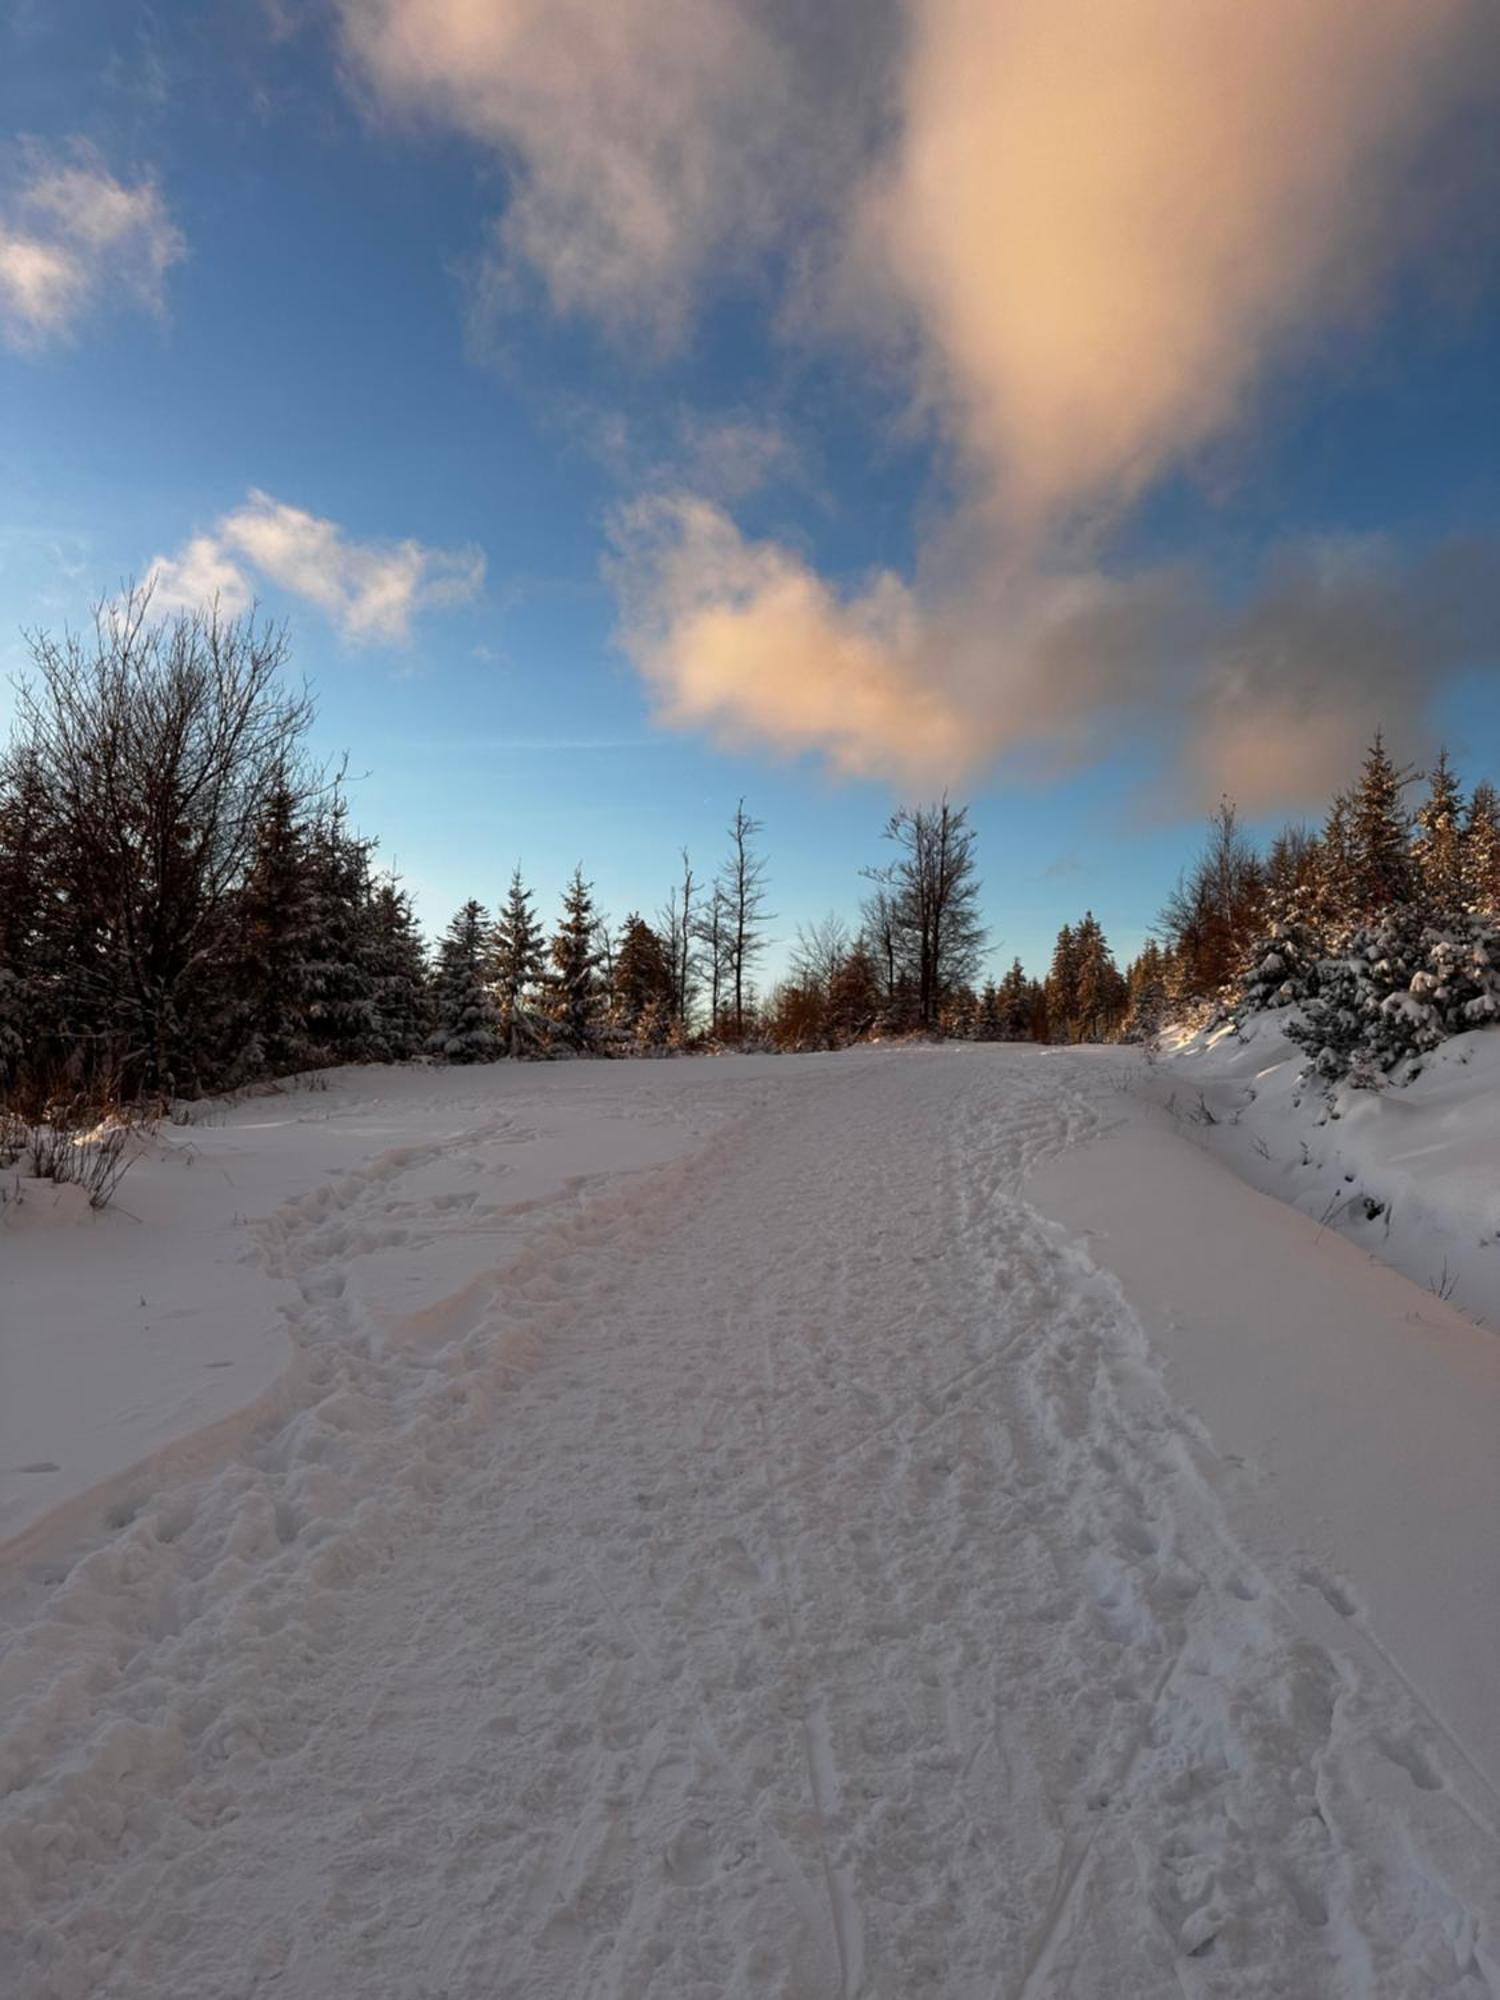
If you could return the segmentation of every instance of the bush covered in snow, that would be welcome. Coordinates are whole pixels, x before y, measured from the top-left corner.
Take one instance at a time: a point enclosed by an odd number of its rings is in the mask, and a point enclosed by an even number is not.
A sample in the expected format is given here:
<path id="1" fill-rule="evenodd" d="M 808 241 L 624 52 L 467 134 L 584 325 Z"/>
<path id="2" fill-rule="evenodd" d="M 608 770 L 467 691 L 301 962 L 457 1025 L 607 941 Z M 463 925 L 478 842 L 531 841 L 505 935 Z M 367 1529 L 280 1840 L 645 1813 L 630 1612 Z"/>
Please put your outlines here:
<path id="1" fill-rule="evenodd" d="M 1320 955 L 1316 938 L 1306 926 L 1289 922 L 1278 927 L 1255 945 L 1240 997 L 1240 1005 L 1254 1012 L 1305 1002 L 1317 993 Z"/>
<path id="2" fill-rule="evenodd" d="M 1318 960 L 1308 975 L 1310 993 L 1286 1030 L 1291 1039 L 1310 1053 L 1309 1071 L 1329 1084 L 1345 1080 L 1368 1087 L 1455 1034 L 1500 1021 L 1500 925 L 1475 917 L 1438 927 L 1424 920 L 1418 911 L 1402 907 L 1354 934 L 1341 954 Z"/>

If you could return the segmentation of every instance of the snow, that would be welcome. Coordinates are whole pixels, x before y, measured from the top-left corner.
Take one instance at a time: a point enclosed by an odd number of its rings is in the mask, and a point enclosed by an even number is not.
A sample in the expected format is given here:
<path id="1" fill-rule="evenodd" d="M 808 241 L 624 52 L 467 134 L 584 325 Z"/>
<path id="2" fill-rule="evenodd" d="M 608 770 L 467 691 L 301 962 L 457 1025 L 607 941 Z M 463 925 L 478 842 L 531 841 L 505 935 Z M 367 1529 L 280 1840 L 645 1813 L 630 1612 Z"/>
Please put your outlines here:
<path id="1" fill-rule="evenodd" d="M 1174 1098 L 1184 1131 L 1224 1158 L 1245 1178 L 1399 1269 L 1420 1286 L 1448 1296 L 1471 1317 L 1500 1331 L 1500 1032 L 1480 1029 L 1452 1038 L 1421 1059 L 1420 1073 L 1407 1083 L 1373 1090 L 1341 1085 L 1331 1098 L 1301 1080 L 1307 1057 L 1283 1033 L 1289 1010 L 1246 1015 L 1238 1027 L 1185 1038 L 1156 1071 L 1163 1099 Z"/>
<path id="2" fill-rule="evenodd" d="M 0 1989 L 33 2000 L 211 2000 L 211 1996 L 727 1995 L 1474 1996 L 1500 1990 L 1500 1817 L 1493 1727 L 1417 1630 L 1462 1607 L 1477 1692 L 1500 1626 L 1462 1502 L 1493 1509 L 1475 1440 L 1498 1433 L 1500 1387 L 1458 1314 L 1334 1240 L 1288 1247 L 1301 1219 L 1230 1181 L 1244 1260 L 1214 1266 L 1213 1215 L 1173 1208 L 1211 1169 L 1120 1056 L 981 1047 L 873 1050 L 830 1056 L 340 1073 L 326 1092 L 251 1102 L 189 1136 L 197 1158 L 143 1160 L 119 1196 L 136 1213 L 4 1234 L 6 1365 L 70 1316 L 80 1355 L 147 1350 L 123 1304 L 147 1269 L 201 1302 L 158 1382 L 254 1327 L 276 1375 L 158 1421 L 154 1460 L 122 1473 L 106 1396 L 77 1436 L 75 1484 L 10 1550 L 0 1677 Z M 1452 1377 L 1367 1442 L 1402 1475 L 1385 1517 L 1455 1558 L 1416 1566 L 1399 1601 L 1338 1544 L 1325 1425 L 1291 1428 L 1230 1337 L 1237 1320 L 1270 1374 L 1326 1344 L 1328 1384 L 1350 1379 L 1349 1343 L 1368 1321 L 1387 1386 Z M 1182 1339 L 1137 1273 L 1114 1274 L 1105 1224 L 1050 1218 L 1038 1191 L 1118 1141 L 1122 1119 L 1143 1136 L 1131 1249 L 1163 1268 L 1191 1229 L 1198 1276 L 1229 1294 L 1189 1377 Z M 62 1242 L 93 1270 L 64 1316 L 44 1290 Z M 53 1434 L 23 1418 L 28 1458 Z"/>

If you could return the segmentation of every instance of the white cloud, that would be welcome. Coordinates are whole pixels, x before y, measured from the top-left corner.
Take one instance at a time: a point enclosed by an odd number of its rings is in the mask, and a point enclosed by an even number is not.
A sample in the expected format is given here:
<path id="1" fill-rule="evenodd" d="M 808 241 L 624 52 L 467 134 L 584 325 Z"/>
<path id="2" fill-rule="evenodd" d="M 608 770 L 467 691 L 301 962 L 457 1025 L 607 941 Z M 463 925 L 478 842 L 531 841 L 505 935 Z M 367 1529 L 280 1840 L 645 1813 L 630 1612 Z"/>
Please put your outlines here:
<path id="1" fill-rule="evenodd" d="M 216 601 L 226 615 L 233 616 L 247 610 L 254 596 L 249 580 L 216 535 L 206 534 L 193 537 L 175 557 L 157 557 L 149 567 L 146 580 L 156 609 L 164 612 L 195 611 Z"/>
<path id="2" fill-rule="evenodd" d="M 62 161 L 29 152 L 27 176 L 0 205 L 0 333 L 11 346 L 30 351 L 72 336 L 86 317 L 122 302 L 153 312 L 163 310 L 165 274 L 185 253 L 184 239 L 170 219 L 156 183 L 148 178 L 130 187 L 108 174 L 89 149 L 79 146 Z"/>
<path id="3" fill-rule="evenodd" d="M 243 506 L 224 516 L 211 532 L 193 537 L 177 556 L 157 558 L 149 570 L 158 605 L 166 609 L 197 607 L 217 595 L 224 610 L 240 611 L 252 600 L 252 578 L 259 577 L 319 608 L 352 643 L 399 643 L 408 639 L 413 618 L 422 612 L 450 607 L 471 599 L 484 584 L 484 558 L 476 548 L 435 549 L 410 539 L 397 542 L 354 541 L 335 523 L 253 489 Z"/>

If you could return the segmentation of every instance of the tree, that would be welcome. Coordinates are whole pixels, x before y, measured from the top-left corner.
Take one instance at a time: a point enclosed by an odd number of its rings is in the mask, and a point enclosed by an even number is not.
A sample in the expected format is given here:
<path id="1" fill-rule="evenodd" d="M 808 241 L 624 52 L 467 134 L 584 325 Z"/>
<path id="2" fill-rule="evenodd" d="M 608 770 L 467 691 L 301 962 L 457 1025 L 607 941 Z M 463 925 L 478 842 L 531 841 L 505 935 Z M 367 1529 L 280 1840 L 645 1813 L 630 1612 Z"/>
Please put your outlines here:
<path id="1" fill-rule="evenodd" d="M 1126 1001 L 1126 989 L 1098 921 L 1091 911 L 1087 913 L 1073 935 L 1077 969 L 1076 1038 L 1099 1042 L 1110 1038 L 1117 1026 Z"/>
<path id="2" fill-rule="evenodd" d="M 1469 912 L 1485 915 L 1500 914 L 1500 801 L 1492 784 L 1483 780 L 1474 788 L 1464 829 L 1462 859 L 1464 901 Z"/>
<path id="3" fill-rule="evenodd" d="M 682 876 L 669 892 L 667 907 L 661 916 L 660 929 L 672 976 L 671 1019 L 679 1035 L 690 1030 L 695 997 L 698 934 L 695 895 L 697 887 L 688 852 L 685 847 L 681 852 Z"/>
<path id="4" fill-rule="evenodd" d="M 55 978 L 57 938 L 52 886 L 56 865 L 56 824 L 37 757 L 22 743 L 0 762 L 0 1085 L 10 1089 L 19 1077 L 28 1048 L 36 1049 L 46 1023 L 54 1034 L 68 1025 L 59 1016 Z"/>
<path id="5" fill-rule="evenodd" d="M 545 942 L 518 864 L 512 874 L 507 899 L 495 921 L 491 966 L 500 1028 L 507 1053 L 513 1058 L 538 1054 L 545 1044 L 545 1021 L 531 999 L 544 977 L 546 959 Z"/>
<path id="6" fill-rule="evenodd" d="M 614 1018 L 642 1044 L 655 1047 L 666 1040 L 672 1016 L 675 982 L 667 947 L 659 934 L 634 911 L 625 920 L 613 966 L 612 993 Z"/>
<path id="7" fill-rule="evenodd" d="M 892 974 L 890 985 L 894 999 L 903 973 L 914 988 L 916 1024 L 930 1032 L 938 1027 L 942 1004 L 954 990 L 971 983 L 978 969 L 987 932 L 978 915 L 977 837 L 968 822 L 968 808 L 954 806 L 945 794 L 936 805 L 899 809 L 890 818 L 884 833 L 899 849 L 896 861 L 868 873 L 885 894 L 875 903 L 875 919 L 884 927 Z"/>
<path id="8" fill-rule="evenodd" d="M 490 991 L 490 923 L 484 906 L 471 899 L 456 913 L 439 943 L 433 993 L 435 1025 L 428 1042 L 429 1049 L 449 1062 L 462 1063 L 494 1060 L 504 1053 L 499 1016 Z"/>
<path id="9" fill-rule="evenodd" d="M 1020 1041 L 1034 1038 L 1036 1034 L 1036 990 L 1034 984 L 1027 979 L 1020 958 L 1015 957 L 1003 978 L 996 996 L 998 1020 L 998 1038 L 1007 1041 Z"/>
<path id="10" fill-rule="evenodd" d="M 1167 969 L 1163 952 L 1155 939 L 1149 939 L 1138 958 L 1131 964 L 1126 975 L 1127 1005 L 1121 1032 L 1122 1041 L 1151 1043 L 1155 1040 L 1166 1020 L 1168 1004 Z"/>
<path id="11" fill-rule="evenodd" d="M 557 1039 L 566 1047 L 581 1054 L 594 1048 L 603 992 L 598 973 L 600 961 L 598 916 L 593 901 L 592 885 L 584 879 L 580 863 L 564 891 L 562 919 L 552 940 L 549 1010 Z"/>
<path id="12" fill-rule="evenodd" d="M 1386 751 L 1381 732 L 1377 731 L 1368 751 L 1350 803 L 1349 836 L 1354 915 L 1360 919 L 1373 919 L 1392 907 L 1411 901 L 1416 882 L 1410 846 L 1411 819 L 1401 800 L 1413 774 L 1397 768 Z"/>
<path id="13" fill-rule="evenodd" d="M 716 880 L 693 923 L 693 932 L 702 953 L 702 968 L 707 977 L 709 994 L 708 1031 L 715 1037 L 721 1036 L 724 1028 L 724 998 L 729 978 L 731 928 L 727 895 L 722 880 Z"/>
<path id="14" fill-rule="evenodd" d="M 1070 925 L 1064 924 L 1057 935 L 1051 966 L 1046 982 L 1046 1004 L 1051 1038 L 1066 1041 L 1077 1038 L 1077 1023 L 1080 1012 L 1079 954 L 1074 931 Z"/>
<path id="15" fill-rule="evenodd" d="M 345 804 L 336 791 L 311 833 L 311 916 L 304 971 L 308 1033 L 321 1061 L 333 1063 L 367 1060 L 377 1044 L 369 923 L 371 843 L 350 832 Z"/>
<path id="16" fill-rule="evenodd" d="M 239 997 L 234 1019 L 234 1047 L 225 1066 L 231 1076 L 285 1075 L 310 1066 L 316 1061 L 309 1034 L 310 962 L 315 918 L 314 861 L 310 834 L 296 786 L 279 781 L 267 797 L 255 835 L 255 849 L 236 912 L 238 966 L 234 981 Z"/>
<path id="17" fill-rule="evenodd" d="M 860 938 L 855 940 L 830 978 L 827 993 L 827 1018 L 831 1038 L 840 1044 L 846 1044 L 867 1035 L 874 1026 L 881 1003 L 881 981 L 880 972 L 867 940 Z"/>
<path id="18" fill-rule="evenodd" d="M 393 875 L 385 875 L 373 887 L 366 907 L 366 962 L 370 980 L 373 1017 L 373 1051 L 377 1060 L 407 1061 L 421 1053 L 432 1026 L 426 955 L 410 898 Z"/>
<path id="19" fill-rule="evenodd" d="M 202 1087 L 211 1051 L 204 1025 L 220 1004 L 234 944 L 233 912 L 273 790 L 289 785 L 304 802 L 319 788 L 300 756 L 312 712 L 310 699 L 281 687 L 287 645 L 283 631 L 209 610 L 153 619 L 149 590 L 134 590 L 96 613 L 92 641 L 36 635 L 29 640 L 33 675 L 17 694 L 18 733 L 58 817 L 52 891 L 68 907 L 73 933 L 68 976 L 95 1080 L 112 1074 L 123 1091 L 167 1094 Z"/>
<path id="20" fill-rule="evenodd" d="M 732 1034 L 737 1041 L 743 1039 L 750 974 L 768 944 L 764 928 L 773 918 L 767 910 L 766 863 L 754 847 L 754 839 L 763 829 L 763 824 L 748 815 L 741 798 L 729 827 L 730 849 L 716 886 L 716 903 L 722 900 L 722 929 L 725 971 L 730 991 Z"/>
<path id="21" fill-rule="evenodd" d="M 1415 813 L 1416 835 L 1411 853 L 1423 902 L 1430 913 L 1439 918 L 1461 914 L 1464 906 L 1463 861 L 1464 857 L 1463 795 L 1444 748 L 1430 774 L 1428 794 Z"/>
<path id="22" fill-rule="evenodd" d="M 1245 957 L 1260 928 L 1265 897 L 1265 874 L 1254 849 L 1239 827 L 1235 805 L 1225 797 L 1211 815 L 1204 850 L 1170 896 L 1158 927 L 1176 962 L 1179 990 L 1183 998 L 1213 998 L 1229 985 L 1242 969 Z"/>

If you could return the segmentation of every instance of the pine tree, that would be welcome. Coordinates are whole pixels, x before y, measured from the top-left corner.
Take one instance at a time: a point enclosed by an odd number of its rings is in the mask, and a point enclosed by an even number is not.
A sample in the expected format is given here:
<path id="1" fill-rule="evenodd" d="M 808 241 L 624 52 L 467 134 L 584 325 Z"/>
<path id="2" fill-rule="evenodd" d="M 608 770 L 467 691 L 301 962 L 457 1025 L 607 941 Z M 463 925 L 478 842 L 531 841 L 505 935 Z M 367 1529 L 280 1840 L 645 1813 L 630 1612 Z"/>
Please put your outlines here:
<path id="1" fill-rule="evenodd" d="M 1412 849 L 1417 881 L 1425 909 L 1439 921 L 1460 913 L 1464 907 L 1463 854 L 1464 839 L 1463 822 L 1464 800 L 1445 748 L 1429 775 L 1429 793 L 1415 814 L 1417 833 Z"/>
<path id="2" fill-rule="evenodd" d="M 492 1061 L 504 1054 L 498 1013 L 490 990 L 490 925 L 484 906 L 471 899 L 456 913 L 439 944 L 432 998 L 436 1025 L 426 1044 L 431 1052 L 450 1062 Z"/>
<path id="3" fill-rule="evenodd" d="M 1359 898 L 1352 824 L 1353 802 L 1347 792 L 1336 795 L 1329 809 L 1318 842 L 1315 862 L 1311 915 L 1314 930 L 1327 946 L 1333 946 L 1348 934 L 1358 919 Z"/>
<path id="4" fill-rule="evenodd" d="M 1465 905 L 1470 912 L 1485 916 L 1500 915 L 1500 799 L 1491 783 L 1483 781 L 1475 786 L 1464 828 L 1461 865 Z"/>
<path id="5" fill-rule="evenodd" d="M 1077 1022 L 1080 1010 L 1078 949 L 1072 926 L 1065 924 L 1060 930 L 1056 940 L 1051 968 L 1046 983 L 1046 1001 L 1050 1035 L 1053 1040 L 1068 1041 L 1077 1039 Z"/>
<path id="6" fill-rule="evenodd" d="M 668 950 L 661 936 L 634 911 L 625 920 L 613 964 L 611 992 L 613 1017 L 641 1046 L 656 1047 L 666 1042 L 672 1017 L 675 981 Z"/>
<path id="7" fill-rule="evenodd" d="M 987 980 L 980 992 L 978 1013 L 975 1025 L 975 1039 L 984 1042 L 995 1042 L 1006 1039 L 999 990 L 993 980 Z"/>
<path id="8" fill-rule="evenodd" d="M 998 993 L 1000 1038 L 1009 1041 L 1031 1040 L 1035 1034 L 1036 984 L 1027 979 L 1020 958 L 1015 957 L 1003 978 Z"/>
<path id="9" fill-rule="evenodd" d="M 1361 919 L 1374 919 L 1387 910 L 1410 901 L 1415 884 L 1410 848 L 1410 818 L 1401 800 L 1411 774 L 1397 768 L 1386 751 L 1381 733 L 1377 731 L 1366 756 L 1351 802 L 1349 826 L 1355 913 Z"/>
<path id="10" fill-rule="evenodd" d="M 343 800 L 336 796 L 312 834 L 311 913 L 305 965 L 308 1034 L 320 1061 L 331 1064 L 368 1060 L 378 1045 L 367 925 L 371 844 L 350 832 Z"/>
<path id="11" fill-rule="evenodd" d="M 562 920 L 549 948 L 552 966 L 549 990 L 549 1012 L 558 1041 L 566 1048 L 581 1054 L 593 1050 L 604 997 L 600 980 L 599 919 L 593 903 L 592 885 L 585 880 L 579 865 L 564 892 Z"/>
<path id="12" fill-rule="evenodd" d="M 543 935 L 518 865 L 513 872 L 507 898 L 495 922 L 492 962 L 496 1002 L 507 1054 L 514 1058 L 537 1055 L 545 1049 L 546 1021 L 533 998 L 543 981 L 546 961 Z"/>
<path id="13" fill-rule="evenodd" d="M 1098 921 L 1090 910 L 1075 931 L 1073 940 L 1077 969 L 1077 1038 L 1094 1041 L 1108 1040 L 1116 1028 L 1125 1003 L 1124 984 Z"/>
<path id="14" fill-rule="evenodd" d="M 235 1047 L 227 1053 L 226 1072 L 236 1078 L 286 1075 L 313 1065 L 317 1059 L 311 1035 L 312 962 L 318 886 L 311 835 L 293 787 L 282 782 L 269 794 L 257 833 L 254 856 L 236 913 L 236 1004 L 231 1017 Z"/>
<path id="15" fill-rule="evenodd" d="M 421 1053 L 431 1029 L 430 993 L 424 946 L 409 897 L 392 876 L 383 877 L 374 887 L 366 909 L 367 965 L 371 981 L 374 1022 L 374 1044 L 378 1060 L 407 1061 Z"/>

